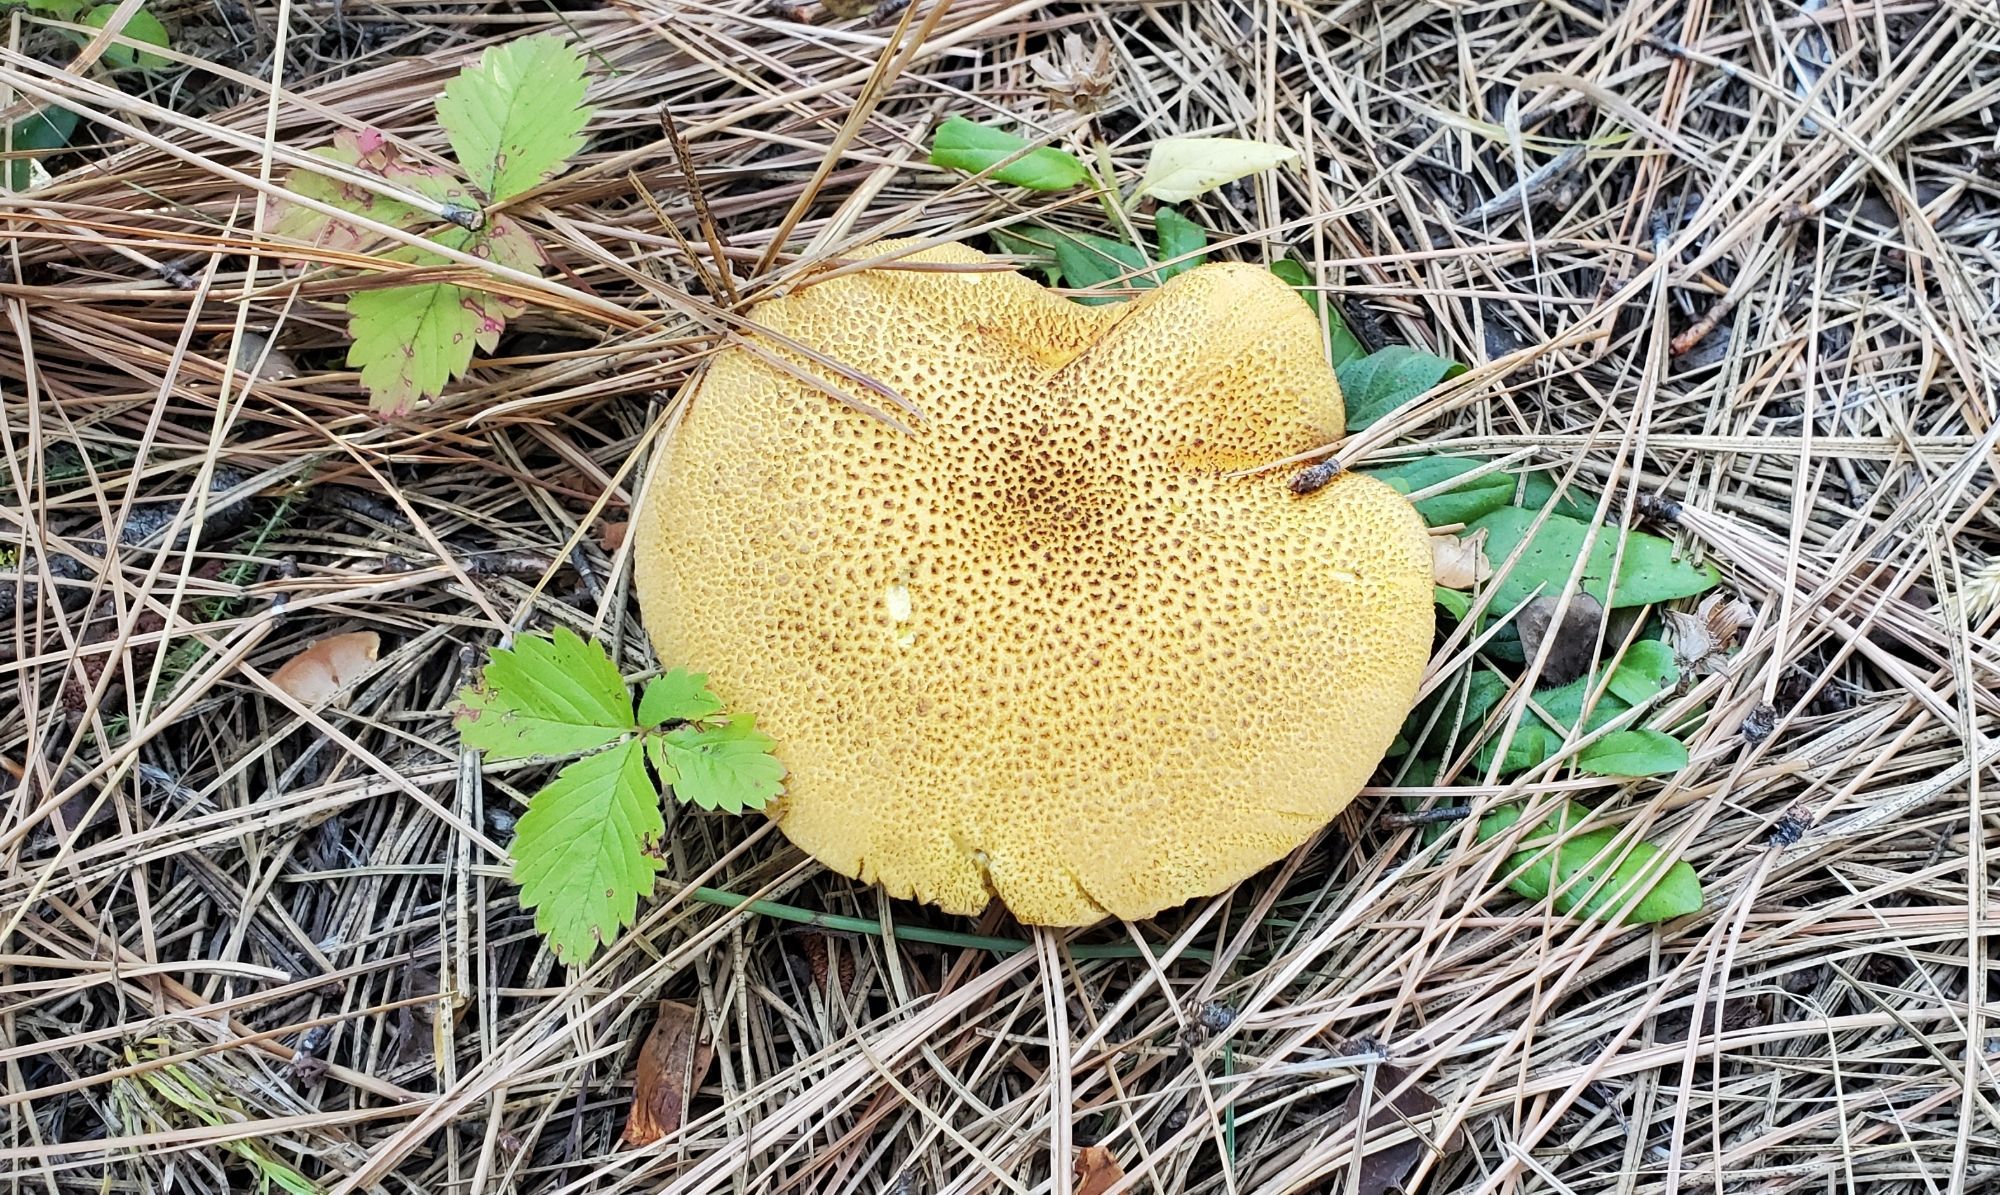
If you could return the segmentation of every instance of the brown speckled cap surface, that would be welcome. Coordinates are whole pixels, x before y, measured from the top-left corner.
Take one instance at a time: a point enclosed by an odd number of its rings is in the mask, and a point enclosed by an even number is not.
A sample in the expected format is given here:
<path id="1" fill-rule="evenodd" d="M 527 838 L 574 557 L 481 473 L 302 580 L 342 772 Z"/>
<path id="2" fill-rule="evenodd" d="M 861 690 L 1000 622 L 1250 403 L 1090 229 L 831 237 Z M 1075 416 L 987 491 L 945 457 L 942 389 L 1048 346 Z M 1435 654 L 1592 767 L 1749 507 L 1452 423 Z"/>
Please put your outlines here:
<path id="1" fill-rule="evenodd" d="M 1345 476 L 1306 498 L 1290 493 L 1286 469 L 1233 479 L 1223 474 L 1318 447 L 1343 431 L 1342 401 L 1312 313 L 1278 278 L 1252 265 L 1214 264 L 1185 273 L 1129 304 L 1081 307 L 1015 273 L 880 269 L 834 277 L 757 306 L 753 321 L 897 388 L 924 416 L 907 435 L 738 348 L 716 357 L 657 468 L 632 531 L 643 618 L 663 663 L 707 672 L 717 693 L 777 738 L 789 785 L 772 811 L 791 840 L 834 869 L 961 914 L 977 913 L 996 895 L 1023 921 L 1060 926 L 1143 916 L 1237 882 L 1294 848 L 1353 798 L 1389 745 L 1416 695 L 1432 634 L 1430 558 L 1424 525 L 1403 497 L 1369 477 Z M 850 394 L 856 388 L 766 337 L 762 349 Z M 985 264 L 982 253 L 951 245 L 908 256 L 908 262 Z M 855 256 L 898 252 L 888 241 Z"/>

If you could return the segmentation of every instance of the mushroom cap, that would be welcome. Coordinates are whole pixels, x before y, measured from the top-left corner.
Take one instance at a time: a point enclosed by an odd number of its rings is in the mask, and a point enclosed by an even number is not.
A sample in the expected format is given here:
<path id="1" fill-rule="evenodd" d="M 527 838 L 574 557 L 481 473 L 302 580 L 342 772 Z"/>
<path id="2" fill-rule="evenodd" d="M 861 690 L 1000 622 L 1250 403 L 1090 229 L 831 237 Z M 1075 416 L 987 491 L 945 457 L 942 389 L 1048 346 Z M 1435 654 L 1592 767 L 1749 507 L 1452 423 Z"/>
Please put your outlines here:
<path id="1" fill-rule="evenodd" d="M 1205 264 L 1124 305 L 1081 307 L 1034 283 L 967 248 L 948 244 L 902 258 L 959 270 L 880 268 L 832 276 L 756 306 L 755 323 L 894 388 L 922 412 L 907 433 L 837 400 L 858 388 L 772 337 L 716 355 L 661 458 L 631 532 L 643 619 L 661 659 L 705 673 L 730 708 L 755 714 L 788 770 L 787 792 L 770 810 L 790 840 L 836 871 L 968 915 L 997 897 L 1024 923 L 1085 926 L 1110 915 L 1134 920 L 1230 886 L 1296 848 L 1350 801 L 1384 754 L 1415 698 L 1433 635 L 1431 565 L 1425 525 L 1402 495 L 1370 478 L 1347 474 L 1305 497 L 1289 491 L 1289 471 L 1226 475 L 1319 447 L 1343 432 L 1343 403 L 1312 312 L 1273 274 L 1247 264 Z M 906 242 L 880 242 L 856 256 L 896 255 Z"/>

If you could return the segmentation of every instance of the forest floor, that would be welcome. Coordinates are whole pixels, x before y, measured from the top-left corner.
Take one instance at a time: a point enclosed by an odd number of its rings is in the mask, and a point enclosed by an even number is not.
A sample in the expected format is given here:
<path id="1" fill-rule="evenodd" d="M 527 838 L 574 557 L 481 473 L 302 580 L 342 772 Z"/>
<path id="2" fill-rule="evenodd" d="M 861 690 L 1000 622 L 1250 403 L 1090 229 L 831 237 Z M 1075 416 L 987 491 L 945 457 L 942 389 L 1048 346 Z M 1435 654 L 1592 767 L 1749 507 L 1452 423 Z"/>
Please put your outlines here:
<path id="1" fill-rule="evenodd" d="M 1993 958 L 2000 813 L 1984 807 L 2000 724 L 2000 475 L 2000 10 L 1988 0 L 1454 4 L 918 0 L 906 11 L 732 0 L 538 6 L 151 0 L 170 37 L 165 67 L 109 73 L 46 13 L 12 8 L 0 68 L 1 125 L 60 100 L 84 119 L 0 200 L 0 1187 L 10 1192 L 1036 1192 L 1261 1192 L 1973 1192 L 2000 1188 L 2000 964 Z M 657 667 L 635 615 L 624 527 L 650 452 L 731 314 L 880 235 L 989 240 L 1004 225 L 1119 236 L 1089 188 L 1036 194 L 928 164 L 932 129 L 957 114 L 1072 150 L 1128 188 L 1161 138 L 1225 134 L 1291 147 L 1304 165 L 1262 172 L 1181 205 L 1219 259 L 1292 260 L 1364 347 L 1407 343 L 1471 367 L 1368 429 L 1347 465 L 1463 457 L 1547 480 L 1614 539 L 1640 520 L 1721 581 L 1595 643 L 1709 616 L 1725 624 L 1649 710 L 1686 748 L 1675 767 L 1631 780 L 1548 761 L 1402 757 L 1313 842 L 1234 890 L 1143 923 L 1056 934 L 899 903 L 813 864 L 764 821 L 670 809 L 662 883 L 633 926 L 579 970 L 550 955 L 508 876 L 507 841 L 545 766 L 483 771 L 452 728 L 452 700 L 502 634 L 564 625 L 607 642 L 628 677 Z M 594 113 L 572 166 L 515 208 L 550 260 L 504 337 L 439 399 L 384 420 L 349 367 L 343 300 L 363 274 L 258 231 L 295 153 L 374 129 L 417 160 L 447 160 L 433 99 L 485 47 L 550 30 L 586 48 Z M 1509 890 L 1509 843 L 1408 812 L 1569 799 L 1694 867 L 1703 909 L 1644 927 L 1571 916 Z M 1505 718 L 1530 717 L 1520 653 L 1443 619 L 1428 691 L 1458 693 L 1483 669 L 1506 681 Z M 683 1017 L 655 1111 L 681 1123 L 650 1146 L 622 1143 L 643 1042 L 659 1017 Z M 338 663 L 339 698 L 307 702 L 272 677 L 317 640 L 373 633 L 376 657 Z"/>

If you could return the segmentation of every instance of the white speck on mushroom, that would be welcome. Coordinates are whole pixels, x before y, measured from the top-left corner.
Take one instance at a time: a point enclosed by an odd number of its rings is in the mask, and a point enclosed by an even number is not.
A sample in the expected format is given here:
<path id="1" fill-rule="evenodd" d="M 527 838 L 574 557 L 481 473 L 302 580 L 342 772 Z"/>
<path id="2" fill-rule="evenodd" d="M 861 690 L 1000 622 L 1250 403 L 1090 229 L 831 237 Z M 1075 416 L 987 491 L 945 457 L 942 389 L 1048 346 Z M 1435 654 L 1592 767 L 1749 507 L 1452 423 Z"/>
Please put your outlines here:
<path id="1" fill-rule="evenodd" d="M 909 588 L 901 584 L 890 585 L 885 592 L 885 602 L 891 620 L 900 628 L 912 618 L 912 602 Z M 916 636 L 914 630 L 899 630 L 895 640 L 898 646 L 907 648 L 914 645 Z"/>

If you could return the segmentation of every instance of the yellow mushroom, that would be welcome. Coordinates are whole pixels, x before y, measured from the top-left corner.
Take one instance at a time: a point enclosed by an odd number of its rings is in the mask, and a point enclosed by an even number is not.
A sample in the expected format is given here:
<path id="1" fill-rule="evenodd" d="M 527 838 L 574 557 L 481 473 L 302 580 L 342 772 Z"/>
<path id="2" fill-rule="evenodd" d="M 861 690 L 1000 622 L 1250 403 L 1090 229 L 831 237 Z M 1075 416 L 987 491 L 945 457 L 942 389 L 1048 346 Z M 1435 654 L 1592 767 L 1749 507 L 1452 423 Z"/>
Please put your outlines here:
<path id="1" fill-rule="evenodd" d="M 793 842 L 835 870 L 964 915 L 998 897 L 1024 923 L 1083 926 L 1109 915 L 1137 919 L 1240 881 L 1297 846 L 1350 801 L 1382 757 L 1414 699 L 1432 636 L 1431 555 L 1424 526 L 1405 498 L 1369 477 L 1345 476 L 1304 497 L 1290 492 L 1286 471 L 1228 475 L 1320 446 L 1343 432 L 1343 403 L 1311 311 L 1279 280 L 1255 266 L 1213 263 L 1121 306 L 1080 307 L 1012 272 L 887 268 L 837 275 L 756 307 L 755 323 L 895 389 L 922 412 L 905 433 L 828 395 L 856 388 L 773 336 L 716 357 L 659 464 L 632 530 L 643 619 L 662 660 L 708 673 L 717 694 L 776 738 L 789 781 L 772 812 Z M 991 260 L 962 246 L 910 253 L 904 264 L 976 266 Z M 885 241 L 866 255 L 899 254 L 905 244 Z"/>

